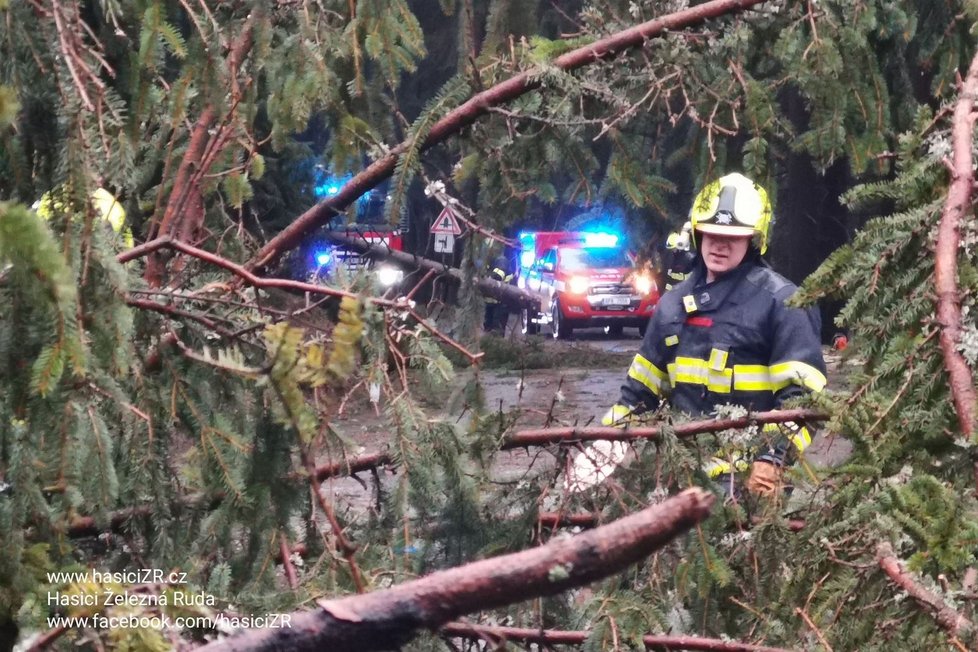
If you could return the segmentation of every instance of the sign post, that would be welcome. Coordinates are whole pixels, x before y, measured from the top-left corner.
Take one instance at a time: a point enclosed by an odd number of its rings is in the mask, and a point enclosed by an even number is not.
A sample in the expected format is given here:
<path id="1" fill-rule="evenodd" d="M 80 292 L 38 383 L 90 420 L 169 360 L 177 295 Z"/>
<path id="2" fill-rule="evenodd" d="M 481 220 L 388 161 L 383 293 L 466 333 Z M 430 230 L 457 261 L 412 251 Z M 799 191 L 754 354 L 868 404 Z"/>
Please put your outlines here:
<path id="1" fill-rule="evenodd" d="M 430 229 L 430 233 L 434 238 L 434 251 L 440 253 L 453 253 L 455 237 L 461 234 L 461 229 L 455 214 L 450 205 L 446 205 L 439 214 Z"/>

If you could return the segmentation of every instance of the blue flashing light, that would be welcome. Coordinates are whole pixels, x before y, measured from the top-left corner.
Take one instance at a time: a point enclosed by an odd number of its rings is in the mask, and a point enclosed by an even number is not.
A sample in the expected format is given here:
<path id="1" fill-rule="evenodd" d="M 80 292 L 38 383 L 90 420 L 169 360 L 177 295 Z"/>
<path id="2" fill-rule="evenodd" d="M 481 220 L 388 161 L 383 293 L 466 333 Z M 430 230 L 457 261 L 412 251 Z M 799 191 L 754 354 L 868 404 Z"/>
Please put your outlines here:
<path id="1" fill-rule="evenodd" d="M 604 232 L 591 232 L 584 235 L 584 247 L 605 248 L 614 247 L 618 246 L 619 236 L 616 234 Z"/>
<path id="2" fill-rule="evenodd" d="M 532 266 L 535 260 L 535 253 L 533 248 L 522 251 L 520 255 L 520 263 L 523 268 L 528 268 Z"/>
<path id="3" fill-rule="evenodd" d="M 318 266 L 322 267 L 328 265 L 332 258 L 332 252 L 328 250 L 322 250 L 316 252 L 314 256 Z"/>

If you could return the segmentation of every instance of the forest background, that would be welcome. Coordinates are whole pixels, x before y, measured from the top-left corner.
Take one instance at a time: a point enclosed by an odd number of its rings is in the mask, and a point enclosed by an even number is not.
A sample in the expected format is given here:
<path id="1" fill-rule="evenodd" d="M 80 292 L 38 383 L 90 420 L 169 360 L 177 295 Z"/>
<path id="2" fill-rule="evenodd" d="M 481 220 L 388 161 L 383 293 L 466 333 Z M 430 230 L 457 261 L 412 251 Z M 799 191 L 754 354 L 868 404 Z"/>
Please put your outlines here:
<path id="1" fill-rule="evenodd" d="M 573 643 L 595 650 L 671 644 L 674 649 L 967 649 L 975 647 L 978 522 L 974 370 L 978 360 L 973 162 L 975 2 L 946 0 L 480 1 L 331 0 L 206 3 L 189 0 L 0 0 L 0 647 L 189 648 L 214 639 L 219 631 L 49 627 L 48 592 L 91 593 L 104 586 L 50 583 L 50 571 L 165 567 L 188 573 L 188 586 L 130 585 L 134 593 L 201 592 L 218 597 L 223 614 L 302 610 L 310 624 L 301 634 L 269 630 L 220 641 L 215 646 L 445 649 Z M 776 199 L 771 261 L 803 287 L 799 301 L 836 301 L 856 343 L 848 386 L 805 405 L 807 418 L 854 445 L 850 459 L 833 469 L 801 463 L 788 504 L 717 505 L 709 492 L 678 488 L 706 485 L 700 456 L 748 421 L 798 419 L 798 411 L 684 426 L 671 414 L 617 436 L 633 441 L 636 460 L 612 481 L 584 494 L 565 495 L 559 471 L 575 444 L 604 434 L 568 423 L 534 440 L 514 428 L 520 415 L 485 406 L 479 384 L 480 340 L 482 293 L 521 299 L 479 276 L 496 238 L 523 227 L 552 227 L 587 211 L 614 214 L 635 238 L 653 240 L 681 223 L 696 187 L 735 168 L 763 183 Z M 337 212 L 355 220 L 357 199 L 382 184 L 386 219 L 411 223 L 415 246 L 441 205 L 424 194 L 440 181 L 468 218 L 458 270 L 421 264 L 412 284 L 458 283 L 456 306 L 431 311 L 380 293 L 365 275 L 324 286 L 297 277 L 309 246 Z M 329 425 L 348 400 L 368 400 L 384 410 L 391 438 L 387 450 L 364 456 Z M 396 466 L 394 483 L 374 482 L 375 508 L 356 512 L 326 500 L 319 484 L 330 476 Z M 501 449 L 542 448 L 555 462 L 510 484 L 497 483 L 491 468 Z M 124 205 L 134 248 L 103 228 L 87 198 L 102 186 Z M 505 589 L 465 564 L 533 548 Z M 316 204 L 317 169 L 342 178 L 339 192 Z M 454 566 L 459 574 L 418 586 L 411 579 Z M 29 206 L 50 191 L 52 214 L 43 221 Z M 558 528 L 573 523 L 604 526 L 567 538 Z M 135 613 L 170 613 L 171 607 L 149 606 Z M 471 611 L 474 621 L 447 623 Z"/>

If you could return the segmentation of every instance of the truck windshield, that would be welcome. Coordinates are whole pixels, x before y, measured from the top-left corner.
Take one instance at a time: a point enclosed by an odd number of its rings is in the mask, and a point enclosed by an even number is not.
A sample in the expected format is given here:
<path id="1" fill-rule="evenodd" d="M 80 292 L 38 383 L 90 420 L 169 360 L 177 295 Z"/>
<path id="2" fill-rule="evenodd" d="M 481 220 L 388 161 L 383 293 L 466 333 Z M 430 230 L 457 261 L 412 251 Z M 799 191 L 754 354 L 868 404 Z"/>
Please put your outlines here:
<path id="1" fill-rule="evenodd" d="M 614 268 L 631 267 L 632 265 L 624 250 L 619 248 L 583 248 L 579 249 L 561 249 L 561 268 L 568 270 L 578 270 L 592 268 Z"/>

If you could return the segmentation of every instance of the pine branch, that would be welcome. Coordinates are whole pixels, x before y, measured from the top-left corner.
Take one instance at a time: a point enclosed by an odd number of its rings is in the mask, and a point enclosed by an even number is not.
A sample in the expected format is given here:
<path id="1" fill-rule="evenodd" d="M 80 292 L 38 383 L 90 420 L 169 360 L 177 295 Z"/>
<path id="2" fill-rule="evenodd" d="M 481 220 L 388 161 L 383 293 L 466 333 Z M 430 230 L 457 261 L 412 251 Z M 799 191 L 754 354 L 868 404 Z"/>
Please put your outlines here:
<path id="1" fill-rule="evenodd" d="M 706 20 L 748 9 L 766 0 L 712 0 L 705 3 L 666 15 L 627 29 L 564 54 L 551 62 L 550 66 L 565 71 L 571 71 L 598 61 L 609 59 L 626 50 L 642 46 L 649 39 L 696 25 Z M 266 244 L 246 266 L 251 270 L 266 268 L 286 252 L 299 245 L 306 236 L 329 221 L 362 195 L 391 176 L 399 159 L 415 144 L 410 140 L 399 144 L 344 185 L 337 194 L 310 208 Z M 477 94 L 441 119 L 433 126 L 419 147 L 419 151 L 423 151 L 443 141 L 488 113 L 490 109 L 515 99 L 541 85 L 541 69 L 537 68 L 520 74 Z"/>
<path id="2" fill-rule="evenodd" d="M 964 358 L 956 348 L 961 328 L 961 299 L 957 284 L 957 258 L 960 240 L 959 225 L 968 213 L 973 216 L 972 201 L 974 178 L 972 155 L 973 132 L 976 115 L 974 106 L 978 90 L 978 54 L 972 60 L 966 79 L 960 89 L 952 120 L 952 132 L 953 160 L 951 166 L 951 180 L 938 230 L 935 252 L 935 287 L 937 295 L 937 318 L 941 325 L 940 342 L 948 375 L 949 384 L 962 435 L 969 439 L 974 435 L 976 398 L 973 375 Z M 978 460 L 973 473 L 978 486 Z"/>
<path id="3" fill-rule="evenodd" d="M 530 550 L 479 561 L 436 573 L 383 591 L 319 602 L 320 610 L 293 614 L 291 629 L 255 630 L 202 647 L 210 652 L 227 651 L 354 649 L 361 651 L 395 649 L 410 639 L 418 628 L 436 628 L 465 613 L 502 606 L 539 596 L 550 595 L 611 575 L 644 558 L 708 516 L 715 498 L 701 489 L 690 489 L 662 503 L 599 528 L 571 537 L 559 539 Z"/>
<path id="4" fill-rule="evenodd" d="M 547 647 L 554 645 L 579 645 L 585 643 L 590 633 L 586 631 L 554 630 L 480 625 L 458 622 L 454 622 L 441 627 L 440 633 L 447 636 L 476 640 L 485 640 L 493 644 L 508 641 L 519 641 L 523 643 L 533 643 Z M 708 638 L 690 636 L 646 635 L 642 637 L 646 649 L 661 650 L 692 650 L 714 652 L 787 652 L 786 649 Z"/>
<path id="5" fill-rule="evenodd" d="M 254 41 L 254 23 L 261 18 L 260 9 L 254 9 L 250 14 L 228 57 L 227 62 L 230 79 L 230 93 L 234 104 L 225 117 L 225 123 L 214 129 L 220 113 L 213 104 L 208 104 L 197 119 L 186 150 L 177 171 L 165 210 L 155 235 L 190 239 L 203 224 L 204 212 L 200 181 L 230 142 L 231 130 L 226 123 L 232 118 L 240 93 L 237 74 Z M 152 287 L 158 287 L 162 282 L 164 262 L 155 255 L 150 257 L 146 270 L 146 277 Z"/>
<path id="6" fill-rule="evenodd" d="M 663 430 L 659 425 L 649 427 L 621 427 L 551 428 L 524 430 L 505 438 L 500 446 L 500 450 L 555 444 L 567 444 L 585 441 L 605 440 L 610 441 L 629 441 L 641 439 L 657 439 Z M 728 429 L 745 427 L 757 424 L 815 421 L 825 421 L 831 416 L 820 411 L 808 409 L 792 409 L 761 412 L 737 418 L 699 420 L 675 425 L 672 430 L 676 436 L 681 438 L 708 432 L 717 432 Z"/>
<path id="7" fill-rule="evenodd" d="M 902 563 L 895 555 L 889 543 L 883 542 L 877 548 L 877 560 L 880 567 L 892 581 L 914 598 L 920 605 L 933 612 L 935 618 L 942 628 L 956 638 L 962 635 L 969 635 L 973 630 L 973 623 L 951 607 L 941 598 L 919 584 L 911 574 L 903 569 Z"/>
<path id="8" fill-rule="evenodd" d="M 269 288 L 273 287 L 340 297 L 357 297 L 352 293 L 316 284 L 280 279 L 259 277 L 240 265 L 218 255 L 165 236 L 150 241 L 119 254 L 116 259 L 120 263 L 125 263 L 165 248 L 170 248 L 226 270 L 245 280 L 252 286 Z M 392 306 L 393 302 L 385 301 L 381 299 L 373 299 L 376 304 Z"/>

